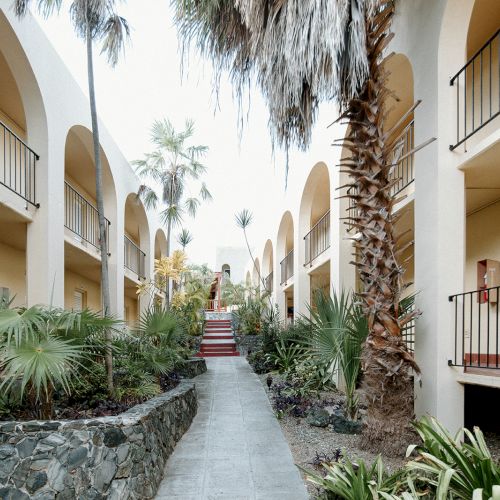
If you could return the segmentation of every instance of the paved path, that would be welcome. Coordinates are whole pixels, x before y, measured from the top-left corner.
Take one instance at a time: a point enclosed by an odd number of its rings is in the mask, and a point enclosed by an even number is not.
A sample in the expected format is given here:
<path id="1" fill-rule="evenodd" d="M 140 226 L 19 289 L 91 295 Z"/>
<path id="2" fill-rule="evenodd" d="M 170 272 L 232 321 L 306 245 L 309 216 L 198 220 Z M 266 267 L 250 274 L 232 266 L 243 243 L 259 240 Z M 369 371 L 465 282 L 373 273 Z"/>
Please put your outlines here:
<path id="1" fill-rule="evenodd" d="M 261 383 L 244 358 L 207 358 L 208 372 L 196 378 L 199 401 L 198 413 L 188 431 L 177 445 L 166 466 L 165 476 L 157 495 L 158 500 L 294 500 L 306 500 L 308 496 L 298 470 L 294 465 L 290 450 L 269 404 L 267 396 Z"/>

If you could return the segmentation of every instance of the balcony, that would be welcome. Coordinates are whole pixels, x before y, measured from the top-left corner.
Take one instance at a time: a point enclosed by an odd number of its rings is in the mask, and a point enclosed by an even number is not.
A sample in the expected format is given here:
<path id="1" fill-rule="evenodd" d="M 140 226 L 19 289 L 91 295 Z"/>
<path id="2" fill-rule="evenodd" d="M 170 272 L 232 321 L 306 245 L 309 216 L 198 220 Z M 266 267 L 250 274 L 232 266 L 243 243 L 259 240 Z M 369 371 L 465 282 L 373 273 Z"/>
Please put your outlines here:
<path id="1" fill-rule="evenodd" d="M 84 242 L 88 243 L 98 249 L 100 249 L 99 228 L 99 215 L 98 210 L 69 184 L 65 180 L 65 227 L 71 231 Z M 105 218 L 106 232 L 106 238 L 109 242 L 109 228 L 110 224 L 109 220 Z"/>
<path id="2" fill-rule="evenodd" d="M 389 174 L 389 182 L 395 181 L 389 192 L 391 197 L 395 197 L 413 183 L 415 179 L 414 174 L 414 155 L 407 154 L 414 148 L 414 120 L 412 120 L 402 131 L 398 133 L 390 143 L 392 144 L 389 155 L 389 162 L 394 165 Z M 354 215 L 354 201 L 349 198 L 349 206 L 351 215 Z M 355 194 L 355 189 L 351 187 L 348 191 L 349 194 Z"/>
<path id="3" fill-rule="evenodd" d="M 454 350 L 452 358 L 447 362 L 451 366 L 464 367 L 465 371 L 474 374 L 481 374 L 500 375 L 499 333 L 499 321 L 498 300 L 500 287 L 492 287 L 449 296 L 449 301 L 453 304 L 454 324 Z"/>
<path id="4" fill-rule="evenodd" d="M 35 152 L 6 125 L 0 121 L 0 183 L 8 189 L 15 193 L 32 205 L 38 208 L 39 206 L 36 201 L 36 163 L 39 157 Z"/>
<path id="5" fill-rule="evenodd" d="M 469 60 L 450 80 L 450 85 L 456 88 L 456 133 L 455 144 L 450 145 L 450 151 L 455 149 L 493 120 L 500 115 L 500 28 Z"/>
<path id="6" fill-rule="evenodd" d="M 281 279 L 280 284 L 285 285 L 289 279 L 293 277 L 294 273 L 293 267 L 294 255 L 294 250 L 292 249 L 285 257 L 280 263 L 281 273 Z"/>
<path id="7" fill-rule="evenodd" d="M 146 254 L 130 239 L 126 236 L 124 236 L 124 266 L 133 273 L 137 275 L 138 279 L 145 279 L 145 260 Z"/>
<path id="8" fill-rule="evenodd" d="M 271 293 L 273 292 L 273 272 L 270 272 L 265 278 L 264 280 L 265 284 L 265 288 L 266 292 L 270 294 Z"/>
<path id="9" fill-rule="evenodd" d="M 330 247 L 330 211 L 327 211 L 304 238 L 305 246 L 305 261 L 304 265 L 312 265 L 313 261 Z"/>

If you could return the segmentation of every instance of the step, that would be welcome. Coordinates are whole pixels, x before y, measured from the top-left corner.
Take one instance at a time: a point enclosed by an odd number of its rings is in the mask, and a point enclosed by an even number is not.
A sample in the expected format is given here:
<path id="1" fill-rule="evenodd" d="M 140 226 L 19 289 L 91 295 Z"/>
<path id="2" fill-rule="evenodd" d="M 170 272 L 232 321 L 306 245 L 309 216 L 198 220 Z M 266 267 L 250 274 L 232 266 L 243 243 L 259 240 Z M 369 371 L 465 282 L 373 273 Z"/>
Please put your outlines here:
<path id="1" fill-rule="evenodd" d="M 203 339 L 201 343 L 202 346 L 206 346 L 221 345 L 227 346 L 236 345 L 235 341 L 231 338 L 231 339 L 224 340 L 214 339 Z"/>
<path id="2" fill-rule="evenodd" d="M 234 338 L 232 335 L 205 335 L 204 334 L 203 339 L 210 340 L 230 340 Z"/>
<path id="3" fill-rule="evenodd" d="M 232 351 L 236 350 L 236 346 L 234 345 L 214 344 L 210 345 L 201 345 L 200 350 L 203 351 L 228 351 L 226 350 Z"/>
<path id="4" fill-rule="evenodd" d="M 236 356 L 240 356 L 240 353 L 237 351 L 231 351 L 229 352 L 219 352 L 199 353 L 195 356 L 198 357 L 223 357 Z"/>

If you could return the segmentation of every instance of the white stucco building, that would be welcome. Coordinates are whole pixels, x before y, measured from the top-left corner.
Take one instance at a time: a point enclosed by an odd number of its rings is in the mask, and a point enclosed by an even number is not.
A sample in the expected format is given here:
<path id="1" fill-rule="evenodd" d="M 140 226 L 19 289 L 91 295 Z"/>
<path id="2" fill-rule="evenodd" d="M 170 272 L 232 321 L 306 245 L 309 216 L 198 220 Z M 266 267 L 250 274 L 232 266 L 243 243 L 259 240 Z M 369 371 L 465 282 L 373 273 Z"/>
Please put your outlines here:
<path id="1" fill-rule="evenodd" d="M 500 3 L 496 0 L 418 0 L 409 2 L 397 2 L 393 29 L 395 36 L 389 50 L 395 53 L 386 64 L 390 74 L 388 84 L 397 94 L 399 101 L 390 103 L 385 129 L 395 128 L 392 138 L 402 146 L 403 159 L 393 171 L 394 178 L 400 179 L 393 188 L 394 195 L 402 198 L 394 210 L 403 214 L 397 226 L 406 269 L 405 280 L 413 283 L 406 293 L 417 291 L 417 307 L 424 312 L 407 338 L 423 373 L 421 383 L 415 386 L 415 407 L 417 415 L 433 414 L 453 430 L 465 423 L 481 423 L 481 400 L 499 397 L 500 371 L 497 289 L 487 289 L 500 285 L 500 230 L 497 223 L 500 212 Z M 356 273 L 350 261 L 354 259 L 352 242 L 342 219 L 347 214 L 348 200 L 340 197 L 347 180 L 336 165 L 349 154 L 346 149 L 330 147 L 333 140 L 345 137 L 345 128 L 339 125 L 326 129 L 322 124 L 334 122 L 335 114 L 325 106 L 321 112 L 310 152 L 292 156 L 291 174 L 283 203 L 277 208 L 276 198 L 268 201 L 274 229 L 261 236 L 258 264 L 283 317 L 307 313 L 307 304 L 311 302 L 311 290 L 337 288 L 358 289 Z M 405 152 L 431 138 L 437 139 L 414 155 L 404 157 Z M 248 275 L 256 284 L 254 266 L 247 264 Z M 422 102 L 413 110 L 416 101 Z"/>
<path id="2" fill-rule="evenodd" d="M 15 305 L 51 304 L 68 308 L 90 307 L 97 310 L 101 308 L 99 243 L 95 202 L 95 182 L 89 102 L 31 15 L 20 21 L 13 14 L 10 0 L 0 0 L 0 289 L 4 298 L 13 298 Z M 109 268 L 111 285 L 112 313 L 129 321 L 135 320 L 148 299 L 137 299 L 136 286 L 141 279 L 152 277 L 154 260 L 166 252 L 166 237 L 155 217 L 146 211 L 136 196 L 139 180 L 104 126 L 100 124 L 101 155 L 104 168 L 105 216 L 108 221 Z"/>

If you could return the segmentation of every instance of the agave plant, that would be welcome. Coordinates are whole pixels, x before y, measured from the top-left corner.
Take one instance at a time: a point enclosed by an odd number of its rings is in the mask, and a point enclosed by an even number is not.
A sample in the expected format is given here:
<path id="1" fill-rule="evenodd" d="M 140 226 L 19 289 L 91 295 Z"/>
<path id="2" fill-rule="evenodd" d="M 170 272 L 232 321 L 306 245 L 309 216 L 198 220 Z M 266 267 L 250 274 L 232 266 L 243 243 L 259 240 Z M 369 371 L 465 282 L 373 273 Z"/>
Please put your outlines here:
<path id="1" fill-rule="evenodd" d="M 34 406 L 38 408 L 41 418 L 50 418 L 52 414 L 52 396 L 55 389 L 60 389 L 69 394 L 72 388 L 72 380 L 78 370 L 93 362 L 93 355 L 105 353 L 107 349 L 104 338 L 106 333 L 116 328 L 118 321 L 87 310 L 81 312 L 67 311 L 57 308 L 34 306 L 27 309 L 22 308 L 0 310 L 0 390 L 5 393 L 18 390 L 21 398 L 29 397 Z"/>
<path id="2" fill-rule="evenodd" d="M 493 459 L 480 429 L 475 427 L 473 432 L 465 428 L 453 436 L 433 417 L 424 417 L 414 425 L 423 443 L 408 447 L 407 456 L 416 451 L 418 455 L 417 459 L 407 464 L 408 470 L 418 473 L 420 480 L 432 487 L 433 497 L 439 500 L 456 499 L 463 499 L 486 500 L 500 497 L 500 465 Z"/>

